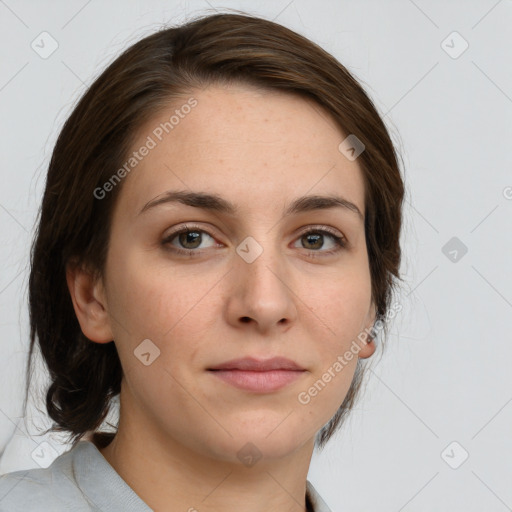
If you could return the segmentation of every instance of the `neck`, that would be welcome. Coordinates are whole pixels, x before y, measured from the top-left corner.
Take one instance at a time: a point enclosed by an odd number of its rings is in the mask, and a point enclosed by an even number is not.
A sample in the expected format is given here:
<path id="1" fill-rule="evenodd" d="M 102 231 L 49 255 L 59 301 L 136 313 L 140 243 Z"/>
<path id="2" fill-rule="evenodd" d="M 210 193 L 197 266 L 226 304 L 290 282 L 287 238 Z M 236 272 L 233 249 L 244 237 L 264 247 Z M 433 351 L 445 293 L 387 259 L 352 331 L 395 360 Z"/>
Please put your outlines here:
<path id="1" fill-rule="evenodd" d="M 251 467 L 205 457 L 169 439 L 165 446 L 154 442 L 148 438 L 143 438 L 143 444 L 137 442 L 120 430 L 109 445 L 103 448 L 96 443 L 100 452 L 121 477 L 147 505 L 155 511 L 178 510 L 193 512 L 235 511 L 258 512 L 265 510 L 279 510 L 285 512 L 307 511 L 305 494 L 307 473 L 312 452 L 312 446 L 308 446 L 283 460 L 260 461 Z"/>

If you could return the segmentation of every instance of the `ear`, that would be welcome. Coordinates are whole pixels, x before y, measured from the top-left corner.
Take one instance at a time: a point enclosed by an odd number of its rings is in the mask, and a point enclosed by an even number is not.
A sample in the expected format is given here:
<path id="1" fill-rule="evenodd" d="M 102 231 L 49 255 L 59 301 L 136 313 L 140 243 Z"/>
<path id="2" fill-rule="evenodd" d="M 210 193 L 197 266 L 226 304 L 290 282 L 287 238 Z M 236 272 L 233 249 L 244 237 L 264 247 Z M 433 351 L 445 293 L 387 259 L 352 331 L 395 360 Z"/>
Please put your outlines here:
<path id="1" fill-rule="evenodd" d="M 107 343 L 113 341 L 113 337 L 110 325 L 105 292 L 101 278 L 95 277 L 93 273 L 74 263 L 69 263 L 66 268 L 66 279 L 75 312 L 82 331 L 85 336 L 91 340 L 98 343 Z"/>
<path id="2" fill-rule="evenodd" d="M 375 353 L 376 349 L 375 341 L 368 336 L 376 320 L 376 313 L 377 311 L 373 300 L 368 315 L 369 319 L 367 323 L 364 328 L 364 332 L 365 336 L 364 341 L 360 341 L 362 347 L 358 355 L 361 359 L 365 359 L 370 357 Z"/>

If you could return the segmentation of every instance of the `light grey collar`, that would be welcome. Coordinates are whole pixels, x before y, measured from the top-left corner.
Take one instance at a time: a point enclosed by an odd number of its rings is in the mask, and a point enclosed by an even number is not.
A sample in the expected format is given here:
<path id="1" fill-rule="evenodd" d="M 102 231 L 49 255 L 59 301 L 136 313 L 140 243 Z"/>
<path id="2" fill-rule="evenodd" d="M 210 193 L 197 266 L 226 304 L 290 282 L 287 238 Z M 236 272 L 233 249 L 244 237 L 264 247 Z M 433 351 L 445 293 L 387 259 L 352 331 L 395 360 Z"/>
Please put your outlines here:
<path id="1" fill-rule="evenodd" d="M 308 479 L 307 482 L 307 493 L 310 498 L 314 508 L 314 512 L 332 512 L 331 510 L 324 501 L 318 493 L 314 487 Z"/>

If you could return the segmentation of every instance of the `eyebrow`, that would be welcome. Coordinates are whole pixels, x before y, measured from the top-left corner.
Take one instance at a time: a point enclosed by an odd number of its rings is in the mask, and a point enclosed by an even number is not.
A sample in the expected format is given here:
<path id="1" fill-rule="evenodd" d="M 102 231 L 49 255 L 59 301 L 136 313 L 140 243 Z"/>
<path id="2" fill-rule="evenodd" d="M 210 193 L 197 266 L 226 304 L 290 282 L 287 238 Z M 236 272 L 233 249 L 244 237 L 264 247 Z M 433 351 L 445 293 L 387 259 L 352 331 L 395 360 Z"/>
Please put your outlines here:
<path id="1" fill-rule="evenodd" d="M 179 191 L 168 191 L 163 194 L 151 200 L 143 206 L 138 215 L 159 205 L 170 203 L 180 203 L 189 206 L 225 214 L 234 215 L 239 211 L 238 207 L 225 199 L 215 194 L 201 192 Z M 284 213 L 284 217 L 294 214 L 311 211 L 335 208 L 342 208 L 354 213 L 364 222 L 364 216 L 356 204 L 338 195 L 310 195 L 300 197 L 291 202 L 286 209 Z"/>

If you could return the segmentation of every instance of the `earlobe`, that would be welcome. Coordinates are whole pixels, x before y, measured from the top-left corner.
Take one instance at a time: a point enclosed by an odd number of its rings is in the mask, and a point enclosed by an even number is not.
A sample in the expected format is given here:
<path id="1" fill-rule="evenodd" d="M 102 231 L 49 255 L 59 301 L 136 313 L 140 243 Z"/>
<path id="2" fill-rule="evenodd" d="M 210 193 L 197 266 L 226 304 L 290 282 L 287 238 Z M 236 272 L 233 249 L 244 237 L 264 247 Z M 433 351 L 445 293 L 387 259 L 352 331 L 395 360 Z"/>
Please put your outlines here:
<path id="1" fill-rule="evenodd" d="M 96 277 L 90 272 L 80 266 L 69 264 L 66 269 L 66 279 L 76 316 L 80 325 L 83 334 L 92 341 L 99 343 L 107 343 L 113 340 L 106 300 L 102 280 Z"/>
<path id="2" fill-rule="evenodd" d="M 358 356 L 362 359 L 365 359 L 370 357 L 375 353 L 376 349 L 376 345 L 374 339 L 368 334 L 372 332 L 372 328 L 376 320 L 376 315 L 377 311 L 374 303 L 372 302 L 371 310 L 369 314 L 369 320 L 365 327 L 365 334 L 364 341 L 361 341 L 361 349 Z"/>
<path id="3" fill-rule="evenodd" d="M 363 346 L 360 352 L 359 351 L 359 356 L 361 359 L 365 359 L 370 357 L 375 353 L 376 349 L 375 341 L 372 338 L 371 342 L 369 337 L 367 340 L 369 342 L 363 342 Z"/>

